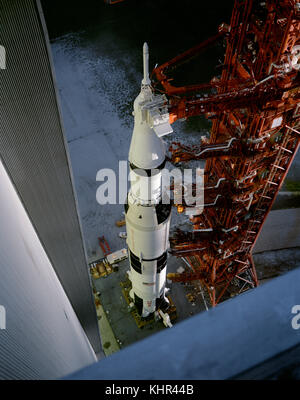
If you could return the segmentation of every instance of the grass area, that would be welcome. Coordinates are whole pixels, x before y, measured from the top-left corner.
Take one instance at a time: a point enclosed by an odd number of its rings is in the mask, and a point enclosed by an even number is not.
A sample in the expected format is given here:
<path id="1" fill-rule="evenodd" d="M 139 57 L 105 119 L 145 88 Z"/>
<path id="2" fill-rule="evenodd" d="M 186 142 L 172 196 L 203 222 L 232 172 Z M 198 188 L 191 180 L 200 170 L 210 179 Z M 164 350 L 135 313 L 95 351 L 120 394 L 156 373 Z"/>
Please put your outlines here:
<path id="1" fill-rule="evenodd" d="M 287 179 L 286 179 L 284 183 L 285 186 L 287 191 L 294 192 L 300 192 L 300 183 L 299 181 L 295 181 Z"/>

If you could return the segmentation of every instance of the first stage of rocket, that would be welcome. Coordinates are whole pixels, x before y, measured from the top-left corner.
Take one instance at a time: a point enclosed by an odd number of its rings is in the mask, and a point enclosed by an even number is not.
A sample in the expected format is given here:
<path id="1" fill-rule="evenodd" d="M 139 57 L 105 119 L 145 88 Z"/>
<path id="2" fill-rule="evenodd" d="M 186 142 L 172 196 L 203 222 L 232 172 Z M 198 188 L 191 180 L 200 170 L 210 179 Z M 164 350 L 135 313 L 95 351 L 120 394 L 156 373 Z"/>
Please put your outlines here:
<path id="1" fill-rule="evenodd" d="M 130 268 L 128 274 L 132 284 L 130 295 L 141 317 L 149 318 L 158 310 L 166 311 L 169 305 L 165 294 L 166 288 L 167 251 L 169 244 L 169 232 L 171 212 L 171 203 L 162 200 L 166 198 L 162 184 L 162 171 L 165 167 L 166 159 L 165 145 L 161 137 L 173 131 L 169 123 L 169 116 L 166 104 L 168 99 L 163 95 L 154 95 L 149 77 L 149 57 L 148 46 L 145 42 L 143 49 L 144 75 L 141 86 L 141 90 L 134 102 L 134 128 L 129 153 L 130 174 L 131 186 L 125 206 L 125 215 Z"/>

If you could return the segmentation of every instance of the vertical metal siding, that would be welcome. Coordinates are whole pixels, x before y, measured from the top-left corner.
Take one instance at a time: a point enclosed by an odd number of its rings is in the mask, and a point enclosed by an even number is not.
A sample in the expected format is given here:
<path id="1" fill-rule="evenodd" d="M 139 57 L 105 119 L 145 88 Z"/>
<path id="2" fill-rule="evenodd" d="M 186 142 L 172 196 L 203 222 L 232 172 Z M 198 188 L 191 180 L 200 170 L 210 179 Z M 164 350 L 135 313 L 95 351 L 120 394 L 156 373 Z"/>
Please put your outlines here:
<path id="1" fill-rule="evenodd" d="M 58 378 L 96 361 L 96 356 L 43 248 L 9 177 L 0 160 L 0 180 L 1 184 L 0 197 L 0 305 L 5 308 L 5 324 L 0 326 L 0 379 L 49 379 Z"/>
<path id="2" fill-rule="evenodd" d="M 86 261 L 86 258 L 72 177 L 69 166 L 69 158 L 64 137 L 53 75 L 51 59 L 40 4 L 33 0 L 0 0 L 0 44 L 6 48 L 6 70 L 0 70 L 0 155 L 24 205 L 49 258 L 95 351 L 99 352 L 101 348 L 97 320 Z"/>

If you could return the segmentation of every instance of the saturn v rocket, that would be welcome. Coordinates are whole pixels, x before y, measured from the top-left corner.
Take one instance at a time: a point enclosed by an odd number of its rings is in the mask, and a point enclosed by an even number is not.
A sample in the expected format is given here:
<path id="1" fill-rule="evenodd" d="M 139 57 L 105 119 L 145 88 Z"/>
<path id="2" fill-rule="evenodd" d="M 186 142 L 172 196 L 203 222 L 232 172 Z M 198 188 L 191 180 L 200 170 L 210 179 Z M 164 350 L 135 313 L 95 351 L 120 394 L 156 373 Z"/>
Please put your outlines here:
<path id="1" fill-rule="evenodd" d="M 164 95 L 155 95 L 152 91 L 148 67 L 149 59 L 148 46 L 145 42 L 143 50 L 144 75 L 141 86 L 141 90 L 134 102 L 134 128 L 129 153 L 130 176 L 131 186 L 125 206 L 125 216 L 127 232 L 127 239 L 130 267 L 128 274 L 132 284 L 130 295 L 141 317 L 147 318 L 152 317 L 156 310 L 165 311 L 168 307 L 168 301 L 165 294 L 167 259 L 167 252 L 169 241 L 169 231 L 171 211 L 171 206 L 162 186 L 162 172 L 166 161 L 165 146 L 161 137 L 173 131 L 169 123 L 169 114 L 166 106 L 167 100 Z"/>

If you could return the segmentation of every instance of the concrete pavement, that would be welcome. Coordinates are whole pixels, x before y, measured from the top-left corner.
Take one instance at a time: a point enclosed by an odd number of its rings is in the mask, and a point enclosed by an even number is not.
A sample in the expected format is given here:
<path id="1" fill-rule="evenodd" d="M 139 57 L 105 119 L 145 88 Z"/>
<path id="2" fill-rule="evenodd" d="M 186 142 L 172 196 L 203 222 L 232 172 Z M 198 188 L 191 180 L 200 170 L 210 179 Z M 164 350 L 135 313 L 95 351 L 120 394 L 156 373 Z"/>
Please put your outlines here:
<path id="1" fill-rule="evenodd" d="M 300 246 L 300 208 L 295 208 L 293 209 L 277 210 L 271 211 L 267 218 L 260 235 L 257 241 L 253 252 L 256 253 L 273 250 L 296 247 Z"/>

